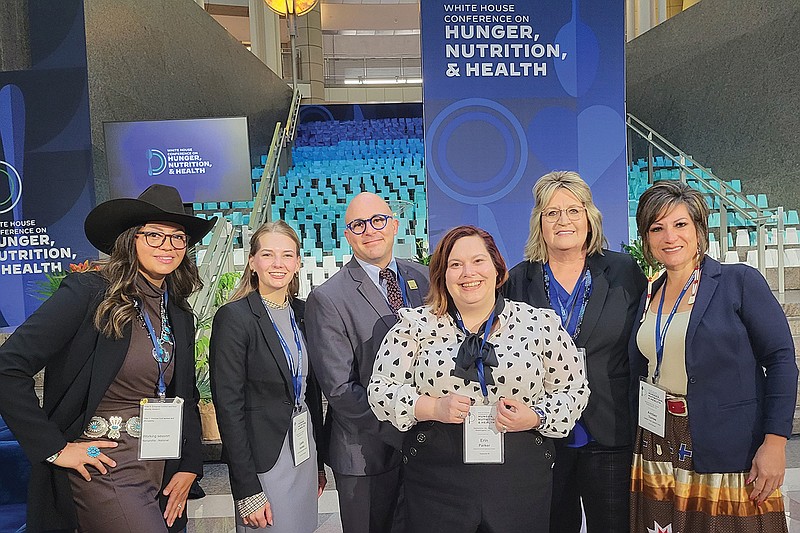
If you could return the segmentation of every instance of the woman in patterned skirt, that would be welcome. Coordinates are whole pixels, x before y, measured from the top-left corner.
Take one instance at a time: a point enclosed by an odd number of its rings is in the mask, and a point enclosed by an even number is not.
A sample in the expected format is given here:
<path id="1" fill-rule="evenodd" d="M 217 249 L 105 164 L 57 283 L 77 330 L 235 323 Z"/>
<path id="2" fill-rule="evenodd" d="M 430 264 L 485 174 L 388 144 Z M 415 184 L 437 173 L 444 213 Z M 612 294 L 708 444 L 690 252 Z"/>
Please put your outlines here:
<path id="1" fill-rule="evenodd" d="M 642 195 L 637 212 L 637 223 L 647 259 L 663 264 L 667 273 L 650 286 L 640 308 L 641 323 L 634 329 L 630 347 L 631 372 L 639 403 L 639 425 L 633 463 L 631 506 L 631 531 L 635 533 L 660 532 L 681 533 L 752 533 L 785 532 L 787 527 L 780 487 L 784 479 L 786 439 L 791 434 L 798 375 L 792 338 L 784 313 L 759 271 L 742 264 L 722 265 L 705 254 L 708 244 L 708 208 L 702 195 L 681 182 L 659 182 Z"/>
<path id="2" fill-rule="evenodd" d="M 440 241 L 430 263 L 430 288 L 427 307 L 399 310 L 399 320 L 386 336 L 378 352 L 368 390 L 370 404 L 376 416 L 407 432 L 403 448 L 405 504 L 408 533 L 496 531 L 506 533 L 548 533 L 552 485 L 553 437 L 566 437 L 585 407 L 589 395 L 580 354 L 553 311 L 504 299 L 497 291 L 507 278 L 507 268 L 490 234 L 472 226 L 459 226 L 449 231 Z"/>

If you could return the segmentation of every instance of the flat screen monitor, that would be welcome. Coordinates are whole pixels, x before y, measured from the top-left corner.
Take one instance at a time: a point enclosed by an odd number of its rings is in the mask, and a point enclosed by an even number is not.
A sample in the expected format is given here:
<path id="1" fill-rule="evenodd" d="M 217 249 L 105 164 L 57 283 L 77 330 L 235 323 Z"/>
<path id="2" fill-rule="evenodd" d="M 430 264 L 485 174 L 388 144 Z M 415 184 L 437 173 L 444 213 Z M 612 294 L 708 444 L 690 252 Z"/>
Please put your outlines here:
<path id="1" fill-rule="evenodd" d="M 251 176 L 247 117 L 227 117 L 198 119 L 104 123 L 105 146 L 111 198 L 136 197 L 151 184 L 160 183 L 177 187 L 185 203 L 252 200 Z"/>

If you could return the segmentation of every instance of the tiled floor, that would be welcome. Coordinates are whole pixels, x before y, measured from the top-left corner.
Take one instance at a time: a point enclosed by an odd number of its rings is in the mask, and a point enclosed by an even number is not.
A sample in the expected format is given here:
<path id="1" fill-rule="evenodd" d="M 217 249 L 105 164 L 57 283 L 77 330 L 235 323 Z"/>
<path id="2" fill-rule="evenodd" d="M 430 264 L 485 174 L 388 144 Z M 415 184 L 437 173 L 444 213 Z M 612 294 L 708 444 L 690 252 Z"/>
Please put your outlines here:
<path id="1" fill-rule="evenodd" d="M 188 507 L 189 523 L 187 533 L 232 533 L 236 530 L 233 515 L 233 502 L 230 492 L 227 469 L 224 464 L 205 464 L 204 478 L 199 482 L 206 493 L 206 497 L 198 500 L 190 500 Z M 338 503 L 333 474 L 328 470 L 328 484 L 325 491 L 319 501 L 319 517 L 317 533 L 342 533 L 342 528 L 338 511 Z"/>
<path id="2" fill-rule="evenodd" d="M 233 533 L 235 530 L 233 514 L 233 502 L 229 491 L 227 467 L 221 464 L 207 464 L 204 478 L 200 483 L 207 495 L 204 499 L 189 501 L 189 522 L 188 533 Z M 800 533 L 800 439 L 790 440 L 787 449 L 787 469 L 784 486 L 787 519 L 790 533 Z M 328 477 L 329 483 L 319 503 L 319 526 L 315 533 L 341 533 L 342 529 L 338 511 L 338 503 L 332 474 L 329 472 Z"/>

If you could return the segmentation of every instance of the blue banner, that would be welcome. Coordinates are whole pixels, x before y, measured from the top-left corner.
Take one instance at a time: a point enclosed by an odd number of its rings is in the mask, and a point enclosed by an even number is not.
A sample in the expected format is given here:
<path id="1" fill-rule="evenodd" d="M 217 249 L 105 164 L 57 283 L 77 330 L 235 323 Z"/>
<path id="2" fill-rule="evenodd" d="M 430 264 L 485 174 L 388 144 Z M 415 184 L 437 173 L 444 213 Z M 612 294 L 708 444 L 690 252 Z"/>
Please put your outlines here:
<path id="1" fill-rule="evenodd" d="M 82 0 L 32 0 L 28 3 L 30 34 L 18 36 L 30 42 L 31 59 L 29 69 L 0 73 L 0 296 L 0 331 L 9 331 L 23 322 L 39 305 L 48 292 L 49 276 L 56 276 L 69 269 L 69 264 L 97 257 L 97 252 L 86 240 L 83 230 L 85 216 L 94 204 L 94 184 L 92 167 L 88 85 L 83 6 Z"/>
<path id="2" fill-rule="evenodd" d="M 622 0 L 599 2 L 587 0 L 520 0 L 502 3 L 479 1 L 466 3 L 421 1 L 423 92 L 425 129 L 425 165 L 428 178 L 429 229 L 432 246 L 449 228 L 459 224 L 475 224 L 492 233 L 510 266 L 521 260 L 533 201 L 531 187 L 540 176 L 554 170 L 576 170 L 592 188 L 594 199 L 604 217 L 604 230 L 612 249 L 619 249 L 620 243 L 627 240 L 627 191 L 624 106 L 624 5 Z"/>

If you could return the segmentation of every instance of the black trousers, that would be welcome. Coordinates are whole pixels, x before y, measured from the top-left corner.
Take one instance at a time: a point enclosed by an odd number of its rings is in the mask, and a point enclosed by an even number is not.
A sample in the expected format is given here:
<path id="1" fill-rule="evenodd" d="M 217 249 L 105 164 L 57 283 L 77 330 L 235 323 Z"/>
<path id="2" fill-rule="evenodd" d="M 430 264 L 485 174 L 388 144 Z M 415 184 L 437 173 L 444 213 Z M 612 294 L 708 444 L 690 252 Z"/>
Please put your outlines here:
<path id="1" fill-rule="evenodd" d="M 407 432 L 403 447 L 404 461 L 405 508 L 408 533 L 548 533 L 554 449 L 552 441 L 532 431 L 511 433 L 504 435 L 504 464 L 463 464 L 463 427 L 458 424 L 446 424 L 435 422 L 422 422 Z"/>
<path id="2" fill-rule="evenodd" d="M 399 498 L 401 490 L 401 468 L 397 467 L 385 473 L 368 476 L 353 476 L 341 474 L 334 472 L 339 502 L 343 533 L 401 533 L 403 527 L 402 520 L 397 516 Z"/>
<path id="3" fill-rule="evenodd" d="M 570 448 L 563 445 L 564 439 L 559 439 L 556 444 L 556 459 L 553 474 L 553 496 L 550 521 L 550 533 L 579 533 L 581 529 L 581 498 L 586 516 L 587 533 L 629 533 L 629 506 L 632 451 L 631 447 L 605 447 L 596 442 L 592 442 L 581 448 Z"/>

